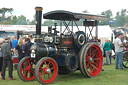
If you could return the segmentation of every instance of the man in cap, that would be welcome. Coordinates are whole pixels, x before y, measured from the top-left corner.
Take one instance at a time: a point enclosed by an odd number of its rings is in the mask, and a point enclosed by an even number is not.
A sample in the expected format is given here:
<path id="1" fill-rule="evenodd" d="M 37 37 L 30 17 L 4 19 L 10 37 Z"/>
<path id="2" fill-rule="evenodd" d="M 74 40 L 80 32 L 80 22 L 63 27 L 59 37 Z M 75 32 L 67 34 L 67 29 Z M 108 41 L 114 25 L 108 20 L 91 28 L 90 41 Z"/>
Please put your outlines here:
<path id="1" fill-rule="evenodd" d="M 123 38 L 122 33 L 119 33 L 117 36 L 117 37 L 114 42 L 115 50 L 115 57 L 116 55 L 115 60 L 115 68 L 118 69 L 118 62 L 121 70 L 122 68 L 123 70 L 123 63 L 122 65 L 123 55 L 123 48 L 124 46 L 121 40 L 122 36 Z"/>

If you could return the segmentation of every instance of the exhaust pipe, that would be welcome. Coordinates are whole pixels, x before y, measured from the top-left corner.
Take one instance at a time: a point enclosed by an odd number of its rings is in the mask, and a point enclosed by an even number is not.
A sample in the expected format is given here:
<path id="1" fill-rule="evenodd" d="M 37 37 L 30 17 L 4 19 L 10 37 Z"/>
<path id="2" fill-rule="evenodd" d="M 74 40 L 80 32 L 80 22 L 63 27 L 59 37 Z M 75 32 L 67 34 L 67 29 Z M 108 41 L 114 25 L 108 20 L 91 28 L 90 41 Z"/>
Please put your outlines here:
<path id="1" fill-rule="evenodd" d="M 42 7 L 37 7 L 35 8 L 36 12 L 36 35 L 41 35 L 41 25 L 42 13 Z"/>

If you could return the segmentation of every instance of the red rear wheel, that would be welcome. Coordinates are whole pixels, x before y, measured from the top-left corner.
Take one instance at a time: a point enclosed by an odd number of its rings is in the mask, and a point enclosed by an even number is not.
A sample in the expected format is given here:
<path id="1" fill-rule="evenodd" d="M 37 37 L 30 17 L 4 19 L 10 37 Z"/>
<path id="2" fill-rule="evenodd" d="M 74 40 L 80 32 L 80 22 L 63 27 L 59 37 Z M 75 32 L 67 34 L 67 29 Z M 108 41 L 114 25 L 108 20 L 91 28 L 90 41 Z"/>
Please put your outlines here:
<path id="1" fill-rule="evenodd" d="M 17 70 L 19 76 L 21 80 L 22 79 L 24 81 L 31 81 L 35 79 L 35 74 L 34 69 L 35 71 L 35 66 L 32 62 L 31 58 L 29 57 L 25 57 L 19 62 L 18 66 L 18 70 L 17 68 L 18 72 Z"/>
<path id="2" fill-rule="evenodd" d="M 97 76 L 100 72 L 102 68 L 103 58 L 101 50 L 99 46 L 95 43 L 89 43 L 85 45 L 84 45 L 81 50 L 80 53 L 80 69 L 83 75 L 87 77 L 93 77 Z"/>
<path id="3" fill-rule="evenodd" d="M 50 83 L 54 81 L 58 73 L 58 67 L 56 62 L 53 58 L 47 57 L 43 57 L 45 58 L 40 59 L 37 64 L 36 66 L 35 73 L 36 77 L 39 82 L 40 83 L 44 85 L 45 84 L 46 84 Z"/>

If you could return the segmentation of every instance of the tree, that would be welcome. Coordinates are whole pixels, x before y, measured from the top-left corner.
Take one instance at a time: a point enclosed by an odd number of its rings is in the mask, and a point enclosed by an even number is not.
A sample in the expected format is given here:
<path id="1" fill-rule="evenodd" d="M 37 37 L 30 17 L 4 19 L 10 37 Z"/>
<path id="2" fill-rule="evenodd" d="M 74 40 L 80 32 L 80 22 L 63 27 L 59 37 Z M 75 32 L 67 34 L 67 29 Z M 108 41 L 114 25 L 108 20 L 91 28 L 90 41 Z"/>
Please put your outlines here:
<path id="1" fill-rule="evenodd" d="M 126 9 L 122 9 L 120 13 L 119 10 L 116 14 L 115 21 L 115 25 L 118 26 L 124 26 L 125 22 L 126 24 L 127 16 L 126 17 L 127 10 Z"/>
<path id="2" fill-rule="evenodd" d="M 6 22 L 10 20 L 11 20 L 11 16 L 8 16 L 8 17 L 4 15 L 9 12 L 11 14 L 12 14 L 13 8 L 1 8 L 0 11 L 0 16 L 1 14 L 0 19 L 0 23 Z"/>
<path id="3" fill-rule="evenodd" d="M 27 20 L 28 21 L 24 15 L 20 15 L 22 16 L 18 16 L 18 17 L 15 24 L 18 25 L 27 25 L 28 24 Z"/>
<path id="4" fill-rule="evenodd" d="M 107 10 L 103 12 L 100 14 L 106 16 L 106 18 L 109 20 L 107 21 L 103 21 L 99 22 L 99 25 L 108 25 L 109 23 L 109 21 L 113 21 L 112 15 L 113 17 L 113 15 L 111 10 Z"/>

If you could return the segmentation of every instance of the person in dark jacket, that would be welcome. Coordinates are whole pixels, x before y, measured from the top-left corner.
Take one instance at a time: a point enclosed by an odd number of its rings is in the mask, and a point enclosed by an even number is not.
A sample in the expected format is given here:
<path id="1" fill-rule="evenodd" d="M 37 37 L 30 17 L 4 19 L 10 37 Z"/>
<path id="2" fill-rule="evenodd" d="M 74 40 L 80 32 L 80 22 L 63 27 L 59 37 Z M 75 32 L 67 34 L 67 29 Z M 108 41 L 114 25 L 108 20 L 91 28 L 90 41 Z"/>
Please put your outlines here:
<path id="1" fill-rule="evenodd" d="M 30 56 L 30 47 L 34 44 L 32 43 L 31 42 L 29 38 L 27 38 L 26 37 L 25 42 L 26 43 L 23 48 L 23 53 L 25 53 L 25 56 Z"/>
<path id="2" fill-rule="evenodd" d="M 2 69 L 1 78 L 3 80 L 5 80 L 5 74 L 6 68 L 8 65 L 9 75 L 9 80 L 14 80 L 17 78 L 13 78 L 13 74 L 12 76 L 13 70 L 13 59 L 11 53 L 11 47 L 9 43 L 9 39 L 7 37 L 5 40 L 5 43 L 2 44 L 1 49 L 3 57 L 3 65 Z"/>

